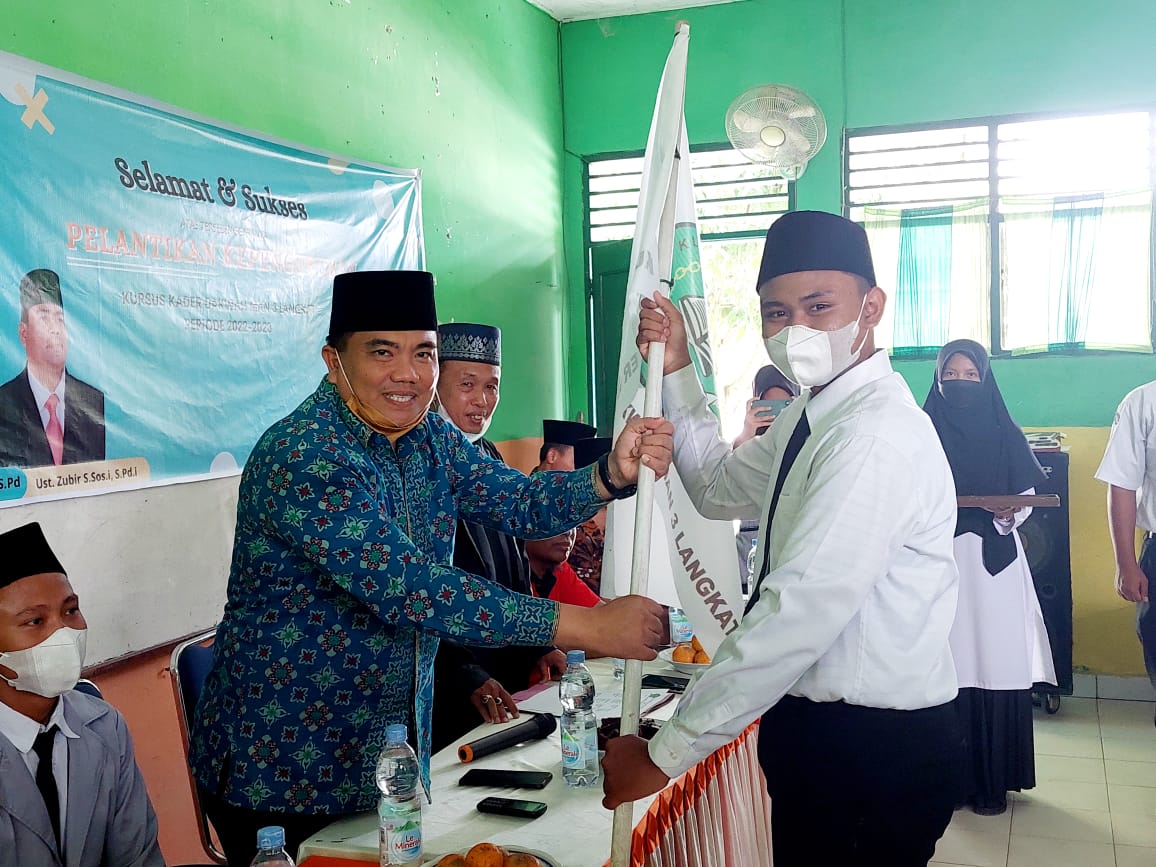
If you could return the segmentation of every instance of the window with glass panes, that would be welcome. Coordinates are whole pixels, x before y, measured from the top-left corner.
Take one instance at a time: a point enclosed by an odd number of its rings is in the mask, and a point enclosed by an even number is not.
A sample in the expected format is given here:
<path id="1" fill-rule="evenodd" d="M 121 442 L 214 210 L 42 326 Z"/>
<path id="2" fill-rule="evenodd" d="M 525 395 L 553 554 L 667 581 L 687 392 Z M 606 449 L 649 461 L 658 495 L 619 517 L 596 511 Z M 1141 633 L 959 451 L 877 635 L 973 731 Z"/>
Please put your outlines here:
<path id="1" fill-rule="evenodd" d="M 701 244 L 701 260 L 723 431 L 732 438 L 740 428 L 755 371 L 768 361 L 761 349 L 761 333 L 755 288 L 764 235 L 775 218 L 793 208 L 794 184 L 774 175 L 767 166 L 749 162 L 728 144 L 692 146 L 690 158 Z M 632 238 L 638 203 L 643 157 L 636 154 L 592 160 L 587 164 L 588 228 L 591 249 Z M 591 329 L 596 331 L 598 316 L 591 316 Z"/>
<path id="2" fill-rule="evenodd" d="M 1151 246 L 1152 242 L 1152 114 L 1146 111 L 1070 117 L 1004 118 L 913 127 L 849 130 L 845 150 L 847 213 L 870 234 L 878 281 L 891 298 L 877 338 L 897 354 L 928 352 L 955 338 L 973 338 L 999 354 L 1078 349 L 1152 350 Z"/>

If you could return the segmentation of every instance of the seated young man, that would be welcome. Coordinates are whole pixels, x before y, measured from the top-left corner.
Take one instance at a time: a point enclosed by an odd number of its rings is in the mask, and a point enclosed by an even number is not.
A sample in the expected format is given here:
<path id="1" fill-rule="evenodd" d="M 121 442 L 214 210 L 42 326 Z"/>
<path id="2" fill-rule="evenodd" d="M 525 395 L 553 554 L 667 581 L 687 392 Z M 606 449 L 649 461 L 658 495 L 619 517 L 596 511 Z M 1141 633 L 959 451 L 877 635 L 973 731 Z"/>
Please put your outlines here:
<path id="1" fill-rule="evenodd" d="M 87 627 L 77 596 L 37 522 L 0 534 L 0 862 L 24 867 L 165 867 L 157 840 L 157 821 L 135 758 L 131 738 L 121 715 L 106 703 L 74 690 L 83 664 Z"/>

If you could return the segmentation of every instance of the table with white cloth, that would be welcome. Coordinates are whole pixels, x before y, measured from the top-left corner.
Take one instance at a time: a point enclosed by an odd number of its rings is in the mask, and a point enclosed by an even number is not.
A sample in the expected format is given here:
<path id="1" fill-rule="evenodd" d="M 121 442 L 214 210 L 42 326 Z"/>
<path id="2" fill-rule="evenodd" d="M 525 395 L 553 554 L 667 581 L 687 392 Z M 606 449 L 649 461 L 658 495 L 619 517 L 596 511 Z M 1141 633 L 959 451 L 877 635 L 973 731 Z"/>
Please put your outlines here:
<path id="1" fill-rule="evenodd" d="M 532 741 L 462 765 L 456 753 L 459 746 L 500 729 L 485 723 L 431 758 L 431 804 L 423 805 L 424 864 L 434 864 L 444 854 L 467 851 L 474 843 L 485 841 L 534 853 L 553 867 L 602 867 L 609 859 L 613 813 L 601 807 L 602 787 L 569 788 L 562 780 L 560 736 L 557 730 L 544 740 Z M 659 794 L 636 802 L 631 864 L 649 867 L 701 867 L 770 864 L 770 804 L 757 758 L 757 726 L 752 726 L 739 738 L 684 774 Z M 338 821 L 309 838 L 298 851 L 299 867 L 339 867 L 378 860 L 377 813 L 365 813 Z M 545 789 L 537 790 L 458 786 L 461 775 L 471 768 L 551 771 L 555 777 Z M 475 804 L 490 796 L 540 801 L 549 805 L 545 815 L 529 820 L 479 813 Z M 592 660 L 587 663 L 602 701 L 621 693 L 622 683 L 614 677 L 611 660 Z M 673 712 L 674 702 L 647 713 L 656 696 L 646 693 L 642 715 L 665 720 Z M 646 672 L 675 674 L 661 662 L 646 663 Z M 556 683 L 544 689 L 557 691 Z"/>

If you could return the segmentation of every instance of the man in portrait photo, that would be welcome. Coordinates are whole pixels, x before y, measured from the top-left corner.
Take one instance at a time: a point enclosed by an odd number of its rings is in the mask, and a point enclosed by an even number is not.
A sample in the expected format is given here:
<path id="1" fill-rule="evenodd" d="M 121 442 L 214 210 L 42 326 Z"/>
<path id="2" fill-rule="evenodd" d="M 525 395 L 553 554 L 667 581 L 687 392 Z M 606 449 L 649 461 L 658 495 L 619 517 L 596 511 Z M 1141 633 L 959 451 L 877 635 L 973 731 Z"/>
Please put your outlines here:
<path id="1" fill-rule="evenodd" d="M 68 344 L 59 276 L 52 270 L 38 269 L 26 273 L 20 283 L 20 318 L 18 334 L 26 355 L 26 366 L 18 375 L 0 387 L 0 466 L 34 467 L 105 460 L 104 393 L 66 372 Z"/>

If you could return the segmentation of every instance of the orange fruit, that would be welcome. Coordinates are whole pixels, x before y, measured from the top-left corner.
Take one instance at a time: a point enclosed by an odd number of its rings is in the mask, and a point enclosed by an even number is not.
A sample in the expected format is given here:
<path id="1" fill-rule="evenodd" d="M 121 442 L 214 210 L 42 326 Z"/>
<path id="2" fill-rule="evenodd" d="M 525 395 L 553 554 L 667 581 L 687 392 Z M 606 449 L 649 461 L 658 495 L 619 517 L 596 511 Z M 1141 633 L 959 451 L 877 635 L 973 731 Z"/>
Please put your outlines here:
<path id="1" fill-rule="evenodd" d="M 457 854 L 451 854 L 445 856 L 437 863 L 436 867 L 467 867 L 467 862 L 464 856 Z"/>
<path id="2" fill-rule="evenodd" d="M 504 850 L 492 843 L 485 842 L 474 845 L 468 852 L 465 858 L 465 867 L 504 867 L 506 854 Z"/>
<path id="3" fill-rule="evenodd" d="M 696 652 L 705 652 L 703 647 L 696 636 L 692 638 L 691 645 Z"/>
<path id="4" fill-rule="evenodd" d="M 528 853 L 520 852 L 507 854 L 505 861 L 504 867 L 541 867 L 541 863 L 538 858 Z"/>
<path id="5" fill-rule="evenodd" d="M 677 645 L 672 654 L 672 660 L 676 662 L 685 663 L 693 663 L 695 660 L 695 652 L 692 647 L 685 645 Z"/>
<path id="6" fill-rule="evenodd" d="M 703 651 L 699 651 L 694 654 L 693 662 L 697 664 L 709 664 L 711 661 L 711 657 Z"/>

